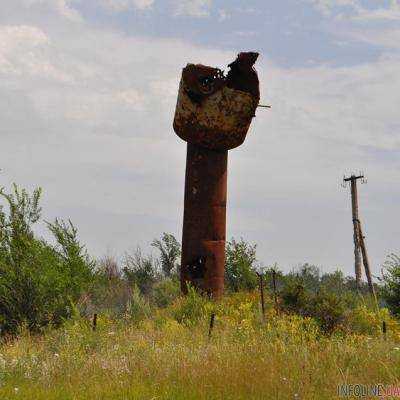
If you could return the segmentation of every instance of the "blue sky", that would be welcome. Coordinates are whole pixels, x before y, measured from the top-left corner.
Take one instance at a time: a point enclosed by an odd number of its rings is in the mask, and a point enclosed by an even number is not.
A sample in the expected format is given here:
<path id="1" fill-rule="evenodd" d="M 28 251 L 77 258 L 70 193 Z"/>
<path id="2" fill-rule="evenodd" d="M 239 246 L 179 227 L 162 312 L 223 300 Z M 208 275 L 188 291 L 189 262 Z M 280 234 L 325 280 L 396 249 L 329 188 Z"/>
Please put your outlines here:
<path id="1" fill-rule="evenodd" d="M 224 49 L 238 49 L 253 47 L 280 64 L 288 67 L 305 66 L 317 63 L 326 63 L 337 66 L 356 64 L 369 61 L 381 55 L 383 51 L 382 47 L 347 37 L 344 32 L 353 28 L 363 30 L 367 21 L 369 29 L 377 29 L 381 24 L 380 19 L 370 17 L 377 10 L 390 10 L 390 1 L 339 2 L 298 0 L 264 1 L 256 0 L 250 1 L 203 1 L 191 2 L 168 1 L 143 3 L 153 5 L 142 9 L 132 8 L 122 8 L 123 12 L 110 8 L 98 8 L 98 2 L 86 2 L 76 6 L 90 23 L 113 28 L 124 32 L 128 35 L 141 35 L 158 38 L 175 38 L 184 39 L 196 44 Z M 353 6 L 358 3 L 366 15 L 359 20 L 355 20 L 361 11 Z M 391 21 L 386 18 L 386 26 L 398 24 L 398 19 Z"/>
<path id="2" fill-rule="evenodd" d="M 273 105 L 272 110 L 259 110 L 245 145 L 230 152 L 229 170 L 228 236 L 240 237 L 258 243 L 260 264 L 270 265 L 276 262 L 286 271 L 303 262 L 318 264 L 324 271 L 339 268 L 350 274 L 354 271 L 349 193 L 339 186 L 344 173 L 363 170 L 370 180 L 360 188 L 360 206 L 374 271 L 377 275 L 386 256 L 391 251 L 400 252 L 398 215 L 400 167 L 400 5 L 399 1 L 327 0 L 232 1 L 210 0 L 3 0 L 0 10 L 0 169 L 0 186 L 9 187 L 13 181 L 29 188 L 42 185 L 44 192 L 43 205 L 46 220 L 57 217 L 72 218 L 92 254 L 99 256 L 109 252 L 119 255 L 139 244 L 150 251 L 149 242 L 165 230 L 181 236 L 185 155 L 185 145 L 172 131 L 172 122 L 181 68 L 188 62 L 199 62 L 224 68 L 241 50 L 258 50 L 262 54 L 257 66 L 261 83 L 262 101 Z"/>

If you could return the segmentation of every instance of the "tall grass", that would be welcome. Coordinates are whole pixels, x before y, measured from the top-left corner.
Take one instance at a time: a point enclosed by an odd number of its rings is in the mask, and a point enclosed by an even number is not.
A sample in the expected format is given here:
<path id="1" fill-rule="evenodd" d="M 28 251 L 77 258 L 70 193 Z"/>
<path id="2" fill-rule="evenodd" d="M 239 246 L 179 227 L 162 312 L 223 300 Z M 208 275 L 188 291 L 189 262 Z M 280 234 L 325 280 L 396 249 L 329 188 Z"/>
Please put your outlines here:
<path id="1" fill-rule="evenodd" d="M 212 304 L 193 295 L 178 300 L 166 309 L 153 311 L 152 315 L 139 321 L 128 314 L 119 320 L 113 320 L 103 315 L 99 316 L 97 331 L 93 332 L 89 320 L 77 319 L 67 322 L 62 328 L 51 330 L 41 336 L 33 336 L 23 331 L 18 339 L 5 342 L 0 347 L 0 399 L 44 399 L 48 400 L 79 399 L 175 399 L 179 400 L 216 399 L 337 399 L 337 385 L 345 383 L 400 385 L 400 327 L 384 312 L 379 316 L 362 307 L 351 312 L 343 326 L 331 335 L 324 335 L 314 319 L 276 313 L 269 302 L 265 323 L 261 321 L 256 294 L 238 294 L 224 298 L 219 304 Z M 209 315 L 214 311 L 217 316 L 212 338 L 208 338 Z M 389 325 L 387 341 L 383 339 L 379 326 L 383 316 Z"/>

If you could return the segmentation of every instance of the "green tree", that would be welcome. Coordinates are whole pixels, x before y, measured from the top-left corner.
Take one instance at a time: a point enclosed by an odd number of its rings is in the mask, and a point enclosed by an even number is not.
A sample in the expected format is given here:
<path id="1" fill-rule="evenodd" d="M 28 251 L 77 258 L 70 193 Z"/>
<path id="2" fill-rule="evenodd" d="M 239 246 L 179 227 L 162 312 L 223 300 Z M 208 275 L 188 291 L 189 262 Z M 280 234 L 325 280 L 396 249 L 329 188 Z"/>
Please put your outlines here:
<path id="1" fill-rule="evenodd" d="M 72 224 L 58 220 L 47 225 L 55 240 L 55 244 L 49 244 L 42 239 L 36 237 L 31 226 L 40 220 L 41 209 L 39 205 L 41 190 L 36 188 L 31 196 L 26 190 L 13 186 L 12 193 L 5 193 L 3 188 L 0 192 L 0 197 L 5 201 L 6 207 L 1 204 L 0 211 L 0 327 L 2 333 L 16 334 L 21 324 L 25 324 L 30 330 L 37 331 L 49 324 L 57 325 L 72 315 L 74 305 L 84 290 L 88 289 L 92 276 L 93 264 L 82 245 L 78 241 L 76 228 Z"/>
<path id="2" fill-rule="evenodd" d="M 296 282 L 296 284 L 301 284 L 305 289 L 317 291 L 320 286 L 320 272 L 319 268 L 313 265 L 306 263 L 295 270 L 291 272 L 287 275 L 287 280 Z"/>
<path id="3" fill-rule="evenodd" d="M 346 288 L 346 282 L 345 277 L 342 271 L 338 270 L 335 271 L 330 273 L 326 273 L 321 276 L 320 281 L 322 287 L 337 294 L 341 294 Z"/>
<path id="4" fill-rule="evenodd" d="M 226 249 L 226 260 L 225 279 L 227 288 L 233 291 L 246 290 L 251 290 L 257 287 L 258 279 L 255 270 L 257 261 L 256 254 L 256 245 L 246 242 L 241 238 L 239 242 L 232 238 L 227 244 Z"/>
<path id="5" fill-rule="evenodd" d="M 384 265 L 383 282 L 382 294 L 384 299 L 386 302 L 388 307 L 395 316 L 400 316 L 400 256 L 395 254 L 390 254 L 385 261 Z"/>
<path id="6" fill-rule="evenodd" d="M 166 277 L 171 277 L 174 271 L 178 273 L 179 267 L 179 259 L 181 255 L 181 245 L 172 234 L 166 233 L 164 232 L 161 239 L 154 239 L 151 245 L 160 251 L 160 261 L 161 267 L 163 272 Z"/>
<path id="7" fill-rule="evenodd" d="M 144 256 L 139 246 L 133 254 L 126 253 L 124 258 L 122 271 L 125 278 L 131 285 L 136 285 L 142 294 L 146 295 L 150 293 L 153 286 L 158 279 L 159 275 L 159 269 L 158 262 L 150 255 Z"/>

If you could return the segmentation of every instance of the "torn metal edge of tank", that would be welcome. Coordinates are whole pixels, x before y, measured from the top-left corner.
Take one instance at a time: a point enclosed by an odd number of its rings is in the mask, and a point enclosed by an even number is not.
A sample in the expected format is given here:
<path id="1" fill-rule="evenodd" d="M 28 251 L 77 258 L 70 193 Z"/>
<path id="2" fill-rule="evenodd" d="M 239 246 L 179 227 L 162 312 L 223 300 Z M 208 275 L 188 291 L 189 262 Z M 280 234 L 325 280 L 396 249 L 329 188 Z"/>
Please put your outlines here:
<path id="1" fill-rule="evenodd" d="M 185 141 L 214 150 L 229 150 L 242 144 L 245 139 L 252 119 L 259 102 L 259 83 L 257 73 L 253 66 L 259 53 L 240 53 L 235 61 L 228 65 L 230 69 L 226 76 L 220 69 L 198 64 L 189 64 L 183 69 L 174 121 L 174 131 Z"/>

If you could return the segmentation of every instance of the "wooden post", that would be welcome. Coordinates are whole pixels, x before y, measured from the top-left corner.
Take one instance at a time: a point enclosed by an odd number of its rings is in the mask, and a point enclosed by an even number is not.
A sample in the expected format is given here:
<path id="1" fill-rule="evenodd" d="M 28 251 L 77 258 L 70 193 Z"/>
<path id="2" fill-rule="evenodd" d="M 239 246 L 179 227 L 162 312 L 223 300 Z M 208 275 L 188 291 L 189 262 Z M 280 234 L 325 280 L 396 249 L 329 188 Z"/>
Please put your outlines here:
<path id="1" fill-rule="evenodd" d="M 92 326 L 92 330 L 95 331 L 96 331 L 97 325 L 97 313 L 94 313 L 93 317 Z"/>
<path id="2" fill-rule="evenodd" d="M 361 276 L 362 272 L 361 267 L 361 254 L 360 249 L 359 230 L 357 224 L 359 219 L 358 208 L 358 200 L 357 183 L 357 179 L 351 179 L 351 190 L 352 208 L 353 230 L 354 249 L 355 263 L 355 273 L 357 289 L 361 287 Z"/>
<path id="3" fill-rule="evenodd" d="M 260 301 L 261 305 L 262 313 L 263 320 L 265 320 L 265 306 L 264 293 L 264 289 L 263 274 L 259 273 L 257 273 L 257 274 L 259 278 L 259 283 L 260 297 Z"/>
<path id="4" fill-rule="evenodd" d="M 387 326 L 386 321 L 383 321 L 382 324 L 382 330 L 385 341 L 387 338 Z"/>
<path id="5" fill-rule="evenodd" d="M 215 314 L 214 311 L 211 315 L 209 329 L 208 335 L 209 339 L 211 339 L 213 327 L 214 327 L 215 318 Z"/>
<path id="6" fill-rule="evenodd" d="M 272 271 L 273 287 L 274 298 L 275 308 L 277 311 L 278 307 L 277 293 L 276 278 L 276 272 L 275 267 Z"/>
<path id="7" fill-rule="evenodd" d="M 372 277 L 369 260 L 367 251 L 365 243 L 365 237 L 364 237 L 360 221 L 358 219 L 358 225 L 359 237 L 361 249 L 365 271 L 367 278 L 369 290 L 374 299 L 374 300 L 377 305 L 377 300 L 375 290 L 372 279 Z"/>

